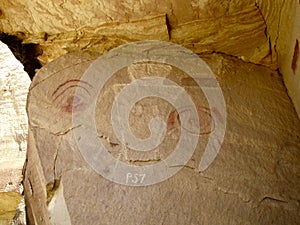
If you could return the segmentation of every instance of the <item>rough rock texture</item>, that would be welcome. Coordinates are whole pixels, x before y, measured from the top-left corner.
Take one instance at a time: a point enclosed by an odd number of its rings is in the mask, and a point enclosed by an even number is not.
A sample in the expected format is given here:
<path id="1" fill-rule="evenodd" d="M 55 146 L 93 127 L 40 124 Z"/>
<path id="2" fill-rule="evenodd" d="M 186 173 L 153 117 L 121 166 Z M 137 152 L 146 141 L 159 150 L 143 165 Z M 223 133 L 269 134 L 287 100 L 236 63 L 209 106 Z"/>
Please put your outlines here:
<path id="1" fill-rule="evenodd" d="M 24 69 L 32 79 L 36 72 L 35 70 L 41 68 L 41 64 L 37 58 L 42 52 L 38 45 L 37 44 L 27 43 L 23 43 L 23 39 L 17 36 L 13 35 L 9 35 L 0 31 L 0 41 L 7 45 L 17 59 L 21 62 L 24 67 Z"/>
<path id="2" fill-rule="evenodd" d="M 14 216 L 10 223 L 10 225 L 25 225 L 27 224 L 26 219 L 26 213 L 25 200 L 23 195 L 21 201 L 20 200 L 17 208 L 16 208 Z"/>
<path id="3" fill-rule="evenodd" d="M 136 1 L 132 0 L 120 1 L 86 1 L 82 3 L 75 1 L 66 2 L 42 1 L 9 1 L 0 1 L 0 31 L 10 34 L 14 34 L 24 39 L 25 43 L 40 44 L 44 53 L 39 58 L 40 62 L 44 65 L 61 55 L 79 49 L 88 49 L 102 53 L 119 45 L 133 41 L 150 39 L 163 40 L 169 39 L 173 42 L 181 44 L 198 53 L 209 52 L 221 52 L 240 57 L 244 60 L 262 64 L 275 68 L 277 67 L 276 55 L 272 55 L 269 48 L 269 41 L 265 34 L 266 25 L 264 20 L 255 4 L 255 0 L 247 0 L 243 1 L 233 0 L 220 1 L 194 0 L 185 1 L 179 0 L 169 0 L 157 2 L 150 0 Z"/>
<path id="4" fill-rule="evenodd" d="M 138 20 L 148 16 L 155 16 L 161 14 L 167 14 L 172 26 L 190 21 L 209 17 L 216 18 L 235 12 L 239 11 L 255 4 L 255 0 L 246 0 L 242 2 L 238 0 L 228 0 L 220 2 L 218 1 L 209 1 L 205 0 L 201 1 L 189 0 L 190 1 L 172 0 L 167 0 L 158 2 L 150 0 L 137 1 L 133 0 L 122 0 L 110 1 L 102 0 L 98 1 L 88 0 L 84 2 L 76 1 L 54 1 L 50 2 L 46 0 L 36 0 L 32 1 L 28 0 L 6 1 L 1 1 L 0 5 L 1 11 L 1 30 L 7 33 L 11 33 L 17 31 L 34 34 L 46 32 L 52 34 L 76 30 L 87 26 L 96 27 L 103 24 L 115 21 L 126 22 L 133 20 Z"/>
<path id="5" fill-rule="evenodd" d="M 10 225 L 13 220 L 15 214 L 19 204 L 22 198 L 22 195 L 18 193 L 14 192 L 0 192 L 0 224 L 3 225 Z"/>
<path id="6" fill-rule="evenodd" d="M 299 65 L 300 61 L 299 54 L 300 46 L 299 48 L 300 34 L 300 2 L 295 0 L 294 1 L 276 0 L 267 0 L 265 1 L 259 0 L 258 4 L 261 9 L 262 14 L 266 20 L 267 28 L 267 33 L 270 40 L 272 51 L 277 53 L 279 68 L 284 78 L 285 84 L 288 90 L 288 92 L 294 104 L 300 119 L 300 72 Z"/>
<path id="7" fill-rule="evenodd" d="M 24 72 L 22 64 L 15 58 L 7 46 L 0 41 L 0 119 L 0 178 L 0 191 L 19 191 L 20 185 L 22 178 L 21 172 L 25 159 L 27 146 L 27 136 L 28 122 L 25 108 L 27 95 L 30 83 L 30 79 L 27 73 Z"/>
<path id="8" fill-rule="evenodd" d="M 265 33 L 266 25 L 258 9 L 254 6 L 214 19 L 208 18 L 194 21 L 180 25 L 171 30 L 171 40 L 192 50 L 197 53 L 205 52 L 222 52 L 231 55 L 238 56 L 245 61 L 250 61 L 254 63 L 263 64 L 274 67 L 276 64 L 276 58 L 272 59 L 269 49 L 268 39 L 266 38 Z"/>
<path id="9" fill-rule="evenodd" d="M 47 37 L 43 34 L 36 37 L 32 37 L 25 42 L 32 42 L 40 44 L 43 51 L 42 55 L 37 58 L 44 64 L 53 60 L 66 53 L 80 50 L 86 50 L 86 49 L 103 53 L 117 46 L 130 42 L 149 39 L 162 40 L 168 40 L 169 38 L 168 30 L 166 22 L 166 15 L 160 15 L 155 17 L 129 22 L 115 22 L 95 27 L 89 26 L 71 31 L 52 35 L 47 35 Z"/>
<path id="10" fill-rule="evenodd" d="M 163 182 L 148 187 L 131 187 L 117 184 L 106 179 L 96 173 L 86 162 L 81 155 L 74 139 L 74 132 L 77 128 L 72 126 L 72 109 L 79 113 L 86 108 L 85 97 L 74 100 L 75 86 L 79 85 L 88 92 L 93 89 L 77 81 L 97 56 L 86 52 L 66 55 L 48 64 L 39 71 L 32 83 L 28 99 L 29 135 L 28 161 L 25 173 L 25 196 L 28 209 L 28 219 L 33 224 L 149 224 L 292 224 L 298 224 L 300 219 L 300 122 L 285 89 L 282 79 L 278 73 L 265 67 L 243 62 L 239 59 L 218 54 L 202 55 L 204 59 L 215 73 L 222 89 L 227 104 L 227 126 L 225 138 L 220 153 L 208 169 L 200 173 L 197 168 L 212 126 L 209 110 L 203 94 L 196 85 L 194 81 L 181 71 L 168 65 L 139 64 L 120 70 L 108 82 L 99 96 L 96 109 L 96 123 L 99 138 L 113 156 L 124 162 L 140 165 L 157 162 L 165 157 L 161 149 L 150 153 L 144 158 L 129 149 L 124 149 L 114 134 L 109 121 L 109 113 L 114 96 L 124 87 L 133 80 L 152 73 L 157 73 L 170 79 L 184 87 L 198 107 L 200 122 L 205 128 L 194 154 L 189 163 L 174 176 Z M 170 149 L 175 144 L 179 134 L 178 127 L 180 122 L 171 106 L 159 100 L 150 98 L 140 101 L 132 110 L 129 121 L 133 131 L 142 137 L 147 137 L 147 116 L 161 115 L 168 125 L 167 137 L 162 144 L 163 148 Z"/>
<path id="11" fill-rule="evenodd" d="M 45 224 L 70 221 L 74 224 L 222 224 L 297 224 L 299 211 L 299 122 L 278 74 L 269 69 L 241 62 L 240 60 L 263 65 L 273 69 L 279 68 L 296 109 L 300 116 L 299 27 L 299 0 L 191 0 L 137 1 L 133 0 L 63 1 L 35 0 L 0 0 L 0 32 L 6 35 L 12 35 L 25 44 L 36 47 L 36 51 L 32 52 L 33 57 L 37 56 L 41 64 L 47 66 L 41 70 L 32 85 L 28 110 L 31 120 L 29 161 L 26 173 L 26 191 L 30 220 L 40 224 Z M 174 177 L 155 186 L 135 189 L 111 183 L 93 172 L 80 155 L 74 142 L 71 116 L 73 101 L 77 102 L 79 113 L 85 105 L 72 98 L 77 80 L 67 83 L 69 79 L 79 78 L 88 66 L 98 55 L 124 43 L 148 39 L 165 40 L 182 45 L 200 54 L 217 52 L 225 56 L 213 55 L 205 57 L 218 76 L 224 92 L 228 108 L 228 127 L 223 147 L 214 164 L 205 173 L 200 173 L 195 169 L 207 137 L 203 137 L 191 162 Z M 174 68 L 152 65 L 140 65 L 121 70 L 109 84 L 113 87 L 102 93 L 105 100 L 98 109 L 98 136 L 110 150 L 112 155 L 122 161 L 140 165 L 157 162 L 169 152 L 161 153 L 159 148 L 144 156 L 131 151 L 123 151 L 109 123 L 110 100 L 131 80 L 151 71 L 159 71 L 166 76 L 171 73 L 174 79 L 186 88 L 194 99 L 201 102 L 199 110 L 200 122 L 205 124 L 204 134 L 209 134 L 209 129 L 212 124 L 208 122 L 210 117 L 203 93 L 197 92 L 193 81 Z M 145 137 L 150 133 L 145 127 L 145 121 L 137 122 L 135 118 L 141 116 L 143 112 L 149 116 L 160 115 L 167 121 L 169 135 L 161 147 L 171 149 L 178 134 L 178 116 L 171 106 L 154 99 L 149 99 L 136 105 L 130 118 L 130 123 L 135 134 Z M 0 172 L 6 175 L 1 181 L 5 190 L 17 189 L 21 170 L 19 165 L 17 170 L 13 169 Z M 65 56 L 53 64 L 46 64 L 74 50 L 89 50 L 96 53 L 92 55 L 86 53 L 73 56 Z M 16 147 L 24 148 L 23 136 L 15 135 Z M 59 83 L 65 88 L 64 81 L 69 87 L 65 93 L 59 92 Z M 1 129 L 5 129 L 5 135 L 10 132 L 1 125 L 0 130 L 1 144 L 6 140 L 2 135 Z M 11 104 L 3 110 L 16 110 Z M 37 66 L 30 65 L 32 75 Z M 2 162 L 5 157 L 1 157 L 0 166 L 8 166 Z M 7 149 L 1 148 L 0 154 L 4 154 Z M 17 181 L 11 180 L 11 176 L 17 176 Z M 16 167 L 10 162 L 8 167 Z M 13 124 L 9 129 L 15 129 Z M 4 93 L 1 98 L 8 96 Z"/>

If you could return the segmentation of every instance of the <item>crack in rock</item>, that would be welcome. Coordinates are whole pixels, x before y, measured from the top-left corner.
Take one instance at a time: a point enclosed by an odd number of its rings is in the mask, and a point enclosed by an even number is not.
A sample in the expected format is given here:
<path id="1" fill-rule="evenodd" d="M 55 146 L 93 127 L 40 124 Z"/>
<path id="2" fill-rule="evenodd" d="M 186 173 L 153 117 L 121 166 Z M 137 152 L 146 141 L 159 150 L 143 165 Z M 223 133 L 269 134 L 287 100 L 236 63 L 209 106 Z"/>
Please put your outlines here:
<path id="1" fill-rule="evenodd" d="M 54 135 L 59 136 L 65 135 L 71 131 L 81 126 L 82 125 L 78 125 L 74 127 L 71 127 L 63 131 L 55 132 L 57 133 L 49 132 Z"/>

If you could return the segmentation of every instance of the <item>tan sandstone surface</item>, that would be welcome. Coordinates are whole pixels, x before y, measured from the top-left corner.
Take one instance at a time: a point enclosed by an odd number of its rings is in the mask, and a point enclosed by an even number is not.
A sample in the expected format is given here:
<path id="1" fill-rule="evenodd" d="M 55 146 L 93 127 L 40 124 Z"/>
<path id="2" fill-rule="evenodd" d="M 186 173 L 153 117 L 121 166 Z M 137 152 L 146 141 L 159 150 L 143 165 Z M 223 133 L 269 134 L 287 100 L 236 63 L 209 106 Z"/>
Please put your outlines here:
<path id="1" fill-rule="evenodd" d="M 18 193 L 14 192 L 1 192 L 0 195 L 0 224 L 4 224 L 3 225 L 7 224 L 11 224 L 12 220 L 16 213 L 16 210 L 22 198 L 22 195 Z"/>
<path id="2" fill-rule="evenodd" d="M 136 79 L 154 74 L 171 79 L 183 88 L 191 96 L 197 107 L 200 125 L 203 129 L 196 149 L 190 160 L 177 174 L 162 182 L 153 185 L 135 187 L 118 184 L 107 179 L 95 172 L 82 156 L 75 140 L 76 127 L 72 123 L 72 113 L 80 113 L 86 108 L 85 95 L 73 102 L 76 85 L 91 92 L 92 87 L 79 81 L 84 72 L 98 55 L 87 53 L 66 54 L 42 68 L 32 82 L 28 99 L 29 131 L 28 160 L 25 175 L 25 194 L 29 220 L 33 224 L 205 224 L 298 224 L 300 219 L 300 169 L 300 122 L 278 73 L 265 67 L 244 62 L 236 58 L 218 54 L 201 55 L 215 74 L 223 92 L 226 103 L 227 115 L 227 122 L 225 138 L 219 153 L 207 170 L 199 171 L 198 165 L 214 125 L 205 97 L 193 79 L 183 72 L 169 65 L 148 63 L 132 65 L 115 73 L 99 94 L 96 109 L 96 125 L 99 139 L 106 147 L 111 155 L 117 159 L 128 164 L 141 166 L 163 161 L 175 145 L 181 132 L 179 126 L 181 122 L 173 108 L 165 102 L 155 98 L 144 99 L 136 104 L 131 111 L 129 122 L 133 132 L 141 138 L 149 136 L 148 123 L 151 116 L 160 115 L 167 122 L 167 133 L 162 145 L 153 151 L 142 154 L 127 148 L 122 148 L 122 144 L 115 135 L 110 122 L 110 112 L 113 99 L 125 86 Z"/>
<path id="3" fill-rule="evenodd" d="M 280 70 L 283 75 L 284 81 L 287 88 L 289 94 L 294 104 L 300 119 L 300 71 L 299 66 L 300 60 L 299 53 L 300 49 L 299 45 L 300 35 L 300 1 L 269 0 L 265 1 L 259 0 L 259 5 L 261 8 L 262 13 L 266 21 L 267 27 L 267 33 L 270 40 L 271 47 L 273 52 L 276 52 L 278 59 L 278 65 Z"/>
<path id="4" fill-rule="evenodd" d="M 72 1 L 57 2 L 44 0 L 32 1 L 9 0 L 0 2 L 0 31 L 21 38 L 24 43 L 38 44 L 43 53 L 38 57 L 43 66 L 47 63 L 64 54 L 78 49 L 96 51 L 102 53 L 122 44 L 134 41 L 154 39 L 159 40 L 169 40 L 182 45 L 198 53 L 218 52 L 239 57 L 243 60 L 265 65 L 274 69 L 279 68 L 284 78 L 285 85 L 299 115 L 300 102 L 299 95 L 299 50 L 299 14 L 300 6 L 299 1 L 295 0 L 286 1 L 282 0 L 271 1 L 253 0 L 240 1 L 234 0 L 219 1 L 215 0 L 192 0 L 184 1 L 178 0 L 172 1 L 168 0 L 157 2 L 148 0 L 138 1 L 129 0 L 123 1 L 118 0 L 113 2 L 104 0 L 98 1 L 89 0 L 84 2 Z"/>
<path id="5" fill-rule="evenodd" d="M 39 55 L 38 60 L 44 66 L 34 79 L 28 99 L 28 114 L 30 118 L 28 162 L 25 183 L 29 222 L 39 224 L 237 224 L 299 224 L 300 185 L 299 180 L 300 124 L 295 112 L 300 119 L 300 85 L 299 52 L 300 28 L 300 0 L 165 0 L 161 1 L 145 0 L 87 0 L 83 1 L 19 0 L 0 0 L 0 34 L 11 35 L 26 44 L 36 44 L 38 52 L 19 52 L 23 58 L 27 54 Z M 177 43 L 200 55 L 209 65 L 217 77 L 225 97 L 227 113 L 227 125 L 225 139 L 219 154 L 206 171 L 200 171 L 198 166 L 211 132 L 215 128 L 205 95 L 188 75 L 174 67 L 152 63 L 133 65 L 118 71 L 100 93 L 96 108 L 98 136 L 113 157 L 130 165 L 143 166 L 163 162 L 177 144 L 181 123 L 176 111 L 170 104 L 156 98 L 148 98 L 136 104 L 132 109 L 129 120 L 132 132 L 139 138 L 149 137 L 148 122 L 155 116 L 160 116 L 167 124 L 166 138 L 160 146 L 149 152 L 138 152 L 129 150 L 121 144 L 110 123 L 112 101 L 121 90 L 134 80 L 154 73 L 172 80 L 184 88 L 195 101 L 201 127 L 199 140 L 196 151 L 186 166 L 168 180 L 148 187 L 132 187 L 120 185 L 107 180 L 93 170 L 83 158 L 75 141 L 78 127 L 71 122 L 73 109 L 80 114 L 90 105 L 85 102 L 91 96 L 93 84 L 81 84 L 79 80 L 90 64 L 100 55 L 120 45 L 150 39 Z M 1 87 L 0 104 L 0 191 L 20 191 L 21 170 L 25 155 L 27 134 L 25 110 L 25 96 L 31 80 L 18 68 L 6 68 L 7 48 L 1 45 L 0 50 L 6 54 L 0 58 Z M 78 85 L 87 93 L 78 98 L 73 96 Z M 14 197 L 3 199 L 16 205 Z M 86 52 L 72 53 L 80 50 Z M 10 219 L 13 211 L 9 211 Z M 214 84 L 204 80 L 208 84 Z"/>

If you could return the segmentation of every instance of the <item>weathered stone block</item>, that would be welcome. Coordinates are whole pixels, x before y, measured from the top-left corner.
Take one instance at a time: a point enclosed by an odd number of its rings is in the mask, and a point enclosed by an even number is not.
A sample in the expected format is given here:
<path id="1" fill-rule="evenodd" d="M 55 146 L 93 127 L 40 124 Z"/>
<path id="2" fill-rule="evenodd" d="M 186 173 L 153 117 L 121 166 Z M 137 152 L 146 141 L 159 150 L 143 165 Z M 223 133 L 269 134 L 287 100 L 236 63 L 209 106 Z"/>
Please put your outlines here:
<path id="1" fill-rule="evenodd" d="M 28 160 L 25 173 L 25 193 L 29 221 L 34 224 L 196 224 L 299 224 L 300 181 L 299 177 L 300 159 L 300 123 L 280 77 L 276 72 L 265 67 L 242 62 L 235 58 L 217 54 L 204 55 L 202 56 L 215 74 L 222 90 L 226 102 L 227 116 L 226 134 L 220 152 L 206 170 L 199 170 L 199 164 L 210 137 L 219 125 L 213 115 L 217 114 L 210 109 L 207 97 L 197 84 L 197 80 L 193 79 L 185 72 L 174 66 L 164 63 L 145 62 L 132 64 L 113 72 L 114 76 L 107 80 L 99 93 L 94 90 L 103 73 L 98 71 L 93 83 L 81 80 L 86 70 L 98 56 L 86 52 L 65 55 L 43 67 L 33 81 L 28 99 L 29 131 Z M 113 102 L 121 91 L 138 79 L 153 76 L 168 79 L 182 87 L 194 102 L 198 115 L 200 127 L 200 135 L 194 153 L 185 165 L 175 164 L 167 165 L 168 168 L 181 167 L 179 171 L 168 179 L 152 185 L 137 187 L 121 184 L 117 173 L 114 181 L 105 178 L 105 174 L 110 174 L 118 165 L 108 166 L 98 173 L 105 160 L 101 154 L 94 154 L 93 137 L 103 144 L 109 155 L 120 164 L 141 167 L 166 161 L 174 149 L 183 130 L 181 113 L 166 101 L 154 96 L 140 100 L 131 109 L 128 121 L 132 132 L 136 137 L 144 139 L 152 135 L 148 124 L 154 116 L 160 116 L 166 123 L 165 137 L 160 145 L 148 152 L 134 151 L 130 146 L 130 142 L 123 144 L 112 126 L 111 113 L 114 108 Z M 91 108 L 90 96 L 96 96 L 94 112 L 96 133 L 87 132 L 78 138 L 78 130 L 83 129 L 90 132 L 90 127 L 76 122 L 76 118 Z M 126 184 L 143 184 L 143 178 L 135 174 L 127 173 L 127 177 L 123 177 Z M 214 88 L 216 83 L 201 79 L 202 88 Z M 83 138 L 91 138 L 83 143 L 91 146 L 83 153 L 80 144 Z M 167 48 L 161 50 L 167 58 L 170 54 Z M 162 176 L 161 171 L 152 171 L 157 177 Z M 111 66 L 103 64 L 109 71 Z M 92 160 L 95 164 L 88 163 L 87 159 Z M 198 121 L 190 121 L 192 126 Z M 126 56 L 133 57 L 134 52 Z M 209 70 L 204 68 L 201 73 Z M 185 58 L 179 58 L 184 63 Z"/>

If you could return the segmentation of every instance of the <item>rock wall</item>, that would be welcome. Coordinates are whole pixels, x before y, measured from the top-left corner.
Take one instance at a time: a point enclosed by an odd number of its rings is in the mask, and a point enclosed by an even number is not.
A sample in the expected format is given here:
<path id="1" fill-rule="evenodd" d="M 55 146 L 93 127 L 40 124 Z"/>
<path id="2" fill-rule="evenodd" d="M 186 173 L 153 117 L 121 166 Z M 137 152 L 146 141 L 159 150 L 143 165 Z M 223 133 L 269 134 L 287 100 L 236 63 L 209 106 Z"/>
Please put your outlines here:
<path id="1" fill-rule="evenodd" d="M 36 0 L 32 1 L 28 0 L 23 1 L 19 0 L 15 1 L 9 0 L 0 2 L 1 16 L 1 24 L 0 29 L 7 33 L 13 33 L 17 31 L 32 34 L 47 33 L 51 35 L 54 34 L 77 30 L 86 27 L 96 27 L 100 25 L 112 22 L 125 22 L 142 19 L 147 16 L 156 16 L 162 14 L 168 15 L 170 25 L 173 27 L 179 24 L 205 18 L 218 18 L 230 14 L 235 13 L 254 5 L 255 0 L 246 0 L 242 2 L 235 0 L 226 0 L 221 3 L 218 1 L 211 1 L 203 0 L 199 1 L 191 0 L 186 1 L 176 0 L 167 0 L 158 2 L 150 0 L 137 1 L 133 0 L 122 0 L 110 1 L 102 0 L 98 1 L 88 0 L 84 2 L 76 1 L 56 1 Z"/>
<path id="2" fill-rule="evenodd" d="M 200 1 L 191 0 L 187 1 L 178 0 L 174 1 L 169 0 L 157 2 L 149 1 L 135 1 L 131 0 L 110 2 L 104 1 L 67 2 L 31 1 L 10 1 L 0 2 L 1 15 L 0 20 L 0 31 L 21 37 L 25 43 L 40 44 L 44 53 L 38 57 L 43 65 L 62 55 L 75 49 L 90 50 L 102 53 L 119 45 L 133 41 L 154 39 L 159 40 L 168 40 L 185 46 L 198 53 L 209 52 L 221 52 L 239 57 L 244 60 L 266 65 L 273 68 L 277 67 L 276 57 L 269 50 L 269 41 L 265 34 L 266 24 L 257 7 L 254 0 L 247 0 L 242 2 L 237 0 L 231 1 L 208 1 L 204 0 Z"/>
<path id="3" fill-rule="evenodd" d="M 266 1 L 258 1 L 258 4 L 266 21 L 267 25 L 267 33 L 269 37 L 273 52 L 276 52 L 278 59 L 278 63 L 280 71 L 283 75 L 284 81 L 291 99 L 292 99 L 299 116 L 300 118 L 300 72 L 299 65 L 300 61 L 299 54 L 300 46 L 299 48 L 300 32 L 300 2 L 296 0 L 287 1 L 281 0 L 272 1 L 268 0 Z"/>
<path id="4" fill-rule="evenodd" d="M 27 132 L 28 126 L 26 110 L 25 110 L 27 95 L 30 83 L 30 79 L 27 73 L 24 72 L 22 64 L 14 57 L 12 53 L 6 45 L 0 42 L 0 100 L 0 158 L 0 174 L 1 178 L 0 187 L 0 191 L 19 191 L 21 181 L 22 177 L 21 173 L 25 160 L 27 145 Z"/>
<path id="5" fill-rule="evenodd" d="M 125 224 L 144 224 L 207 224 L 234 223 L 297 224 L 299 208 L 299 123 L 280 76 L 275 70 L 279 68 L 296 110 L 300 116 L 299 28 L 299 2 L 295 0 L 288 1 L 280 0 L 226 0 L 221 2 L 216 0 L 168 0 L 159 2 L 147 0 L 140 1 L 128 0 L 73 1 L 19 0 L 0 1 L 0 32 L 16 37 L 25 44 L 39 46 L 36 56 L 41 64 L 46 66 L 37 74 L 32 85 L 28 103 L 30 121 L 28 162 L 25 183 L 30 222 L 38 224 L 62 223 L 83 224 Z M 216 74 L 223 90 L 228 108 L 228 127 L 224 144 L 220 154 L 213 165 L 204 173 L 197 171 L 196 165 L 204 143 L 199 143 L 198 151 L 192 160 L 174 177 L 156 186 L 133 189 L 107 181 L 92 170 L 80 154 L 74 140 L 74 128 L 70 124 L 74 101 L 71 88 L 66 92 L 70 97 L 52 89 L 56 86 L 59 90 L 59 82 L 71 80 L 76 83 L 88 66 L 100 55 L 122 44 L 149 39 L 161 40 L 177 43 L 199 54 L 214 53 L 203 56 Z M 25 119 L 18 116 L 21 109 L 6 100 L 10 96 L 18 96 L 11 88 L 16 84 L 15 79 L 8 76 L 11 85 L 4 85 L 0 108 L 3 118 L 7 113 L 17 118 L 17 125 L 10 121 L 9 128 L 0 127 L 2 157 L 1 166 L 18 168 L 17 173 L 5 170 L 5 191 L 12 187 L 9 172 L 20 181 L 21 166 L 24 155 Z M 151 152 L 145 159 L 131 152 L 118 152 L 121 145 L 104 117 L 98 116 L 99 137 L 107 146 L 114 157 L 135 164 L 153 163 L 159 161 L 158 151 Z M 104 94 L 107 98 L 103 108 L 108 110 L 111 105 L 107 101 L 131 80 L 151 71 L 159 71 L 165 75 L 172 72 L 180 74 L 175 68 L 160 68 L 155 65 L 143 65 L 130 68 L 112 82 L 113 88 Z M 178 135 L 178 114 L 169 106 L 162 106 L 153 99 L 134 108 L 135 116 L 141 116 L 141 109 L 147 106 L 149 115 L 161 114 L 165 110 L 169 115 L 163 115 L 170 133 L 163 148 L 171 145 Z M 203 94 L 194 91 L 195 82 L 181 74 L 177 80 L 196 98 L 203 100 Z M 132 117 L 130 122 L 136 134 L 146 137 L 150 132 Z M 212 125 L 206 121 L 210 116 L 206 106 L 199 109 L 199 117 L 203 119 L 206 134 Z M 8 145 L 15 150 L 9 155 L 15 157 L 14 164 L 5 162 Z M 18 77 L 22 82 L 22 88 L 28 87 L 29 81 Z M 79 112 L 85 104 L 76 99 Z M 85 51 L 80 53 L 65 54 L 79 50 Z M 21 125 L 23 129 L 19 131 L 14 127 Z M 110 115 L 106 110 L 101 115 Z M 246 62 L 263 65 L 267 67 L 250 64 Z M 150 108 L 158 104 L 158 108 Z"/>
<path id="6" fill-rule="evenodd" d="M 208 103 L 194 80 L 181 71 L 168 65 L 138 64 L 117 71 L 105 85 L 99 95 L 95 109 L 95 121 L 97 129 L 97 140 L 101 141 L 111 155 L 120 162 L 138 166 L 150 165 L 163 161 L 176 144 L 180 133 L 178 129 L 181 123 L 170 105 L 154 99 L 143 99 L 132 109 L 129 119 L 132 132 L 142 139 L 150 135 L 146 125 L 154 115 L 161 115 L 167 125 L 166 138 L 158 149 L 142 155 L 123 145 L 117 137 L 112 127 L 110 118 L 112 105 L 115 96 L 131 82 L 142 77 L 155 74 L 172 80 L 185 89 L 196 104 L 202 130 L 201 137 L 194 154 L 185 166 L 175 175 L 164 181 L 154 185 L 135 187 L 122 185 L 104 178 L 84 157 L 98 158 L 93 152 L 83 156 L 78 144 L 81 139 L 76 136 L 76 131 L 81 128 L 72 124 L 72 113 L 79 114 L 89 107 L 88 96 L 93 93 L 93 88 L 96 82 L 88 83 L 79 81 L 83 73 L 97 56 L 86 53 L 73 53 L 61 57 L 42 68 L 36 76 L 30 88 L 28 109 L 30 130 L 29 135 L 28 162 L 25 174 L 25 194 L 29 219 L 32 224 L 165 224 L 297 224 L 299 220 L 300 185 L 299 181 L 300 145 L 300 122 L 285 89 L 282 79 L 278 73 L 265 67 L 243 62 L 238 59 L 224 55 L 212 54 L 202 56 L 216 75 L 224 94 L 227 110 L 227 124 L 225 138 L 219 153 L 207 170 L 199 171 L 198 165 L 214 126 L 211 116 L 213 112 L 208 109 Z M 94 134 L 90 132 L 84 132 L 82 137 L 91 138 Z M 82 91 L 82 95 L 75 97 L 76 86 Z M 109 173 L 113 168 L 107 167 L 101 173 Z M 135 182 L 133 177 L 127 177 L 129 182 Z M 92 141 L 86 142 L 93 149 Z M 97 79 L 101 77 L 103 73 L 98 73 Z M 103 165 L 99 161 L 96 165 Z"/>

